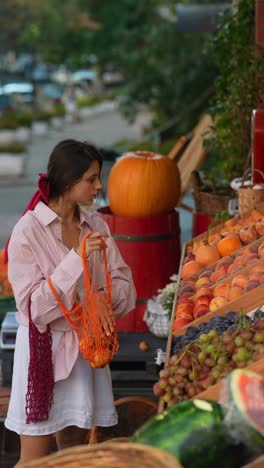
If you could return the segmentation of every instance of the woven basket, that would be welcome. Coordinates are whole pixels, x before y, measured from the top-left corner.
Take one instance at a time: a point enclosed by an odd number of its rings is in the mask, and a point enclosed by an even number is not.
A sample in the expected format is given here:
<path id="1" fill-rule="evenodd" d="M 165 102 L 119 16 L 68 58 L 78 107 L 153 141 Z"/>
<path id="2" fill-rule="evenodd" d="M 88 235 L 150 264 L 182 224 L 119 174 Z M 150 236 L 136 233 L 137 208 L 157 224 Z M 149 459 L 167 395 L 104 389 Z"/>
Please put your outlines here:
<path id="1" fill-rule="evenodd" d="M 219 195 L 207 192 L 197 191 L 199 190 L 194 190 L 193 194 L 195 203 L 195 208 L 197 213 L 201 213 L 211 217 L 214 217 L 218 213 L 227 210 L 231 196 L 229 195 Z"/>
<path id="2" fill-rule="evenodd" d="M 244 173 L 241 186 L 238 190 L 238 205 L 239 215 L 242 216 L 248 212 L 254 210 L 257 204 L 264 201 L 264 186 L 258 186 L 258 188 L 254 188 L 252 181 L 252 177 L 249 181 L 248 179 L 249 184 L 245 183 L 247 176 L 251 174 L 250 169 L 246 169 Z M 261 175 L 264 184 L 264 173 L 258 169 L 254 169 L 254 171 Z"/>
<path id="3" fill-rule="evenodd" d="M 115 400 L 114 404 L 118 415 L 118 424 L 108 428 L 103 428 L 95 426 L 91 429 L 89 441 L 90 444 L 95 443 L 100 443 L 110 439 L 110 440 L 114 439 L 117 440 L 124 437 L 128 438 L 132 436 L 137 429 L 142 426 L 145 422 L 156 414 L 158 409 L 158 405 L 157 402 L 150 398 L 138 396 L 132 396 L 128 397 L 125 397 Z"/>
<path id="4" fill-rule="evenodd" d="M 181 466 L 172 455 L 159 449 L 139 444 L 120 442 L 122 443 L 108 443 L 85 446 L 83 445 L 63 450 L 54 454 L 34 460 L 30 462 L 20 464 L 20 468 L 41 468 L 45 467 L 62 468 L 75 468 L 79 467 L 100 468 L 181 468 Z"/>

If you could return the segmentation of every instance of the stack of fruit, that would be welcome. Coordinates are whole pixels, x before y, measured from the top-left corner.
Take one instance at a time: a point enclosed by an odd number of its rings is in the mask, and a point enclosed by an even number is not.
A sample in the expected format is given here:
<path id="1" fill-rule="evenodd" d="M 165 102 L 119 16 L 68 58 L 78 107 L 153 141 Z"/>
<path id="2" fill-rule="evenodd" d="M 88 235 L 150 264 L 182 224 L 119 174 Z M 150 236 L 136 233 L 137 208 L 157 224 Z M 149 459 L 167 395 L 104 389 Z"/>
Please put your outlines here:
<path id="1" fill-rule="evenodd" d="M 194 397 L 230 373 L 233 369 L 246 367 L 254 362 L 264 358 L 264 319 L 259 311 L 252 320 L 244 315 L 233 315 L 229 312 L 225 317 L 215 317 L 209 322 L 197 329 L 193 327 L 191 331 L 194 339 L 190 338 L 191 332 L 187 337 L 189 341 L 186 345 L 180 342 L 181 338 L 176 339 L 173 344 L 172 353 L 165 367 L 160 371 L 159 380 L 154 386 L 154 394 L 159 397 L 170 406 L 187 399 Z"/>
<path id="2" fill-rule="evenodd" d="M 180 270 L 181 279 L 176 306 L 174 313 L 174 321 L 172 331 L 177 334 L 181 329 L 200 317 L 217 311 L 221 315 L 219 310 L 229 304 L 231 309 L 238 311 L 232 302 L 239 301 L 242 296 L 264 284 L 264 236 L 264 216 L 254 209 L 250 214 L 241 218 L 232 218 L 216 228 L 210 233 L 199 236 L 186 245 L 186 255 Z"/>

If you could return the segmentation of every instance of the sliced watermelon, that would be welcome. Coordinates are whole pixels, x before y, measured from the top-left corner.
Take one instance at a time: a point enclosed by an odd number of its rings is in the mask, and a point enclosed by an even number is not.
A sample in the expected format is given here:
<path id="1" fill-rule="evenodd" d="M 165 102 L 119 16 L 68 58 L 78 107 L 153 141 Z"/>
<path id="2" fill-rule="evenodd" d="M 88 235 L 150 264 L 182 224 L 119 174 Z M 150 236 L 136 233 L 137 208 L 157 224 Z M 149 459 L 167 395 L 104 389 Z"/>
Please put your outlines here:
<path id="1" fill-rule="evenodd" d="M 132 442 L 135 442 L 160 448 L 173 454 L 185 468 L 233 468 L 241 466 L 242 456 L 242 452 L 241 447 L 230 438 L 226 430 L 224 423 L 224 414 L 220 405 L 216 402 L 197 399 L 184 401 L 155 416 L 146 422 L 132 437 Z"/>
<path id="2" fill-rule="evenodd" d="M 259 453 L 264 453 L 264 378 L 260 375 L 254 372 L 244 369 L 237 369 L 230 374 L 228 380 L 228 405 L 225 420 L 227 425 L 234 437 L 244 443 L 250 451 L 255 451 Z"/>

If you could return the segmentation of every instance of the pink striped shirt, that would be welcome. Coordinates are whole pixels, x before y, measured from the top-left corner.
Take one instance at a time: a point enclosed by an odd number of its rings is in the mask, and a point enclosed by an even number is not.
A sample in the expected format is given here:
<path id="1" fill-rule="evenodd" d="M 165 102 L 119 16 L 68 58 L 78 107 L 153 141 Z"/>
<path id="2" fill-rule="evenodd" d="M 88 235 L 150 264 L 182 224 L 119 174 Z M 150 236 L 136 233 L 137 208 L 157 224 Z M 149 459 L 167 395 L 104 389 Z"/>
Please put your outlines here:
<path id="1" fill-rule="evenodd" d="M 32 320 L 42 333 L 49 323 L 52 331 L 63 331 L 57 350 L 54 362 L 54 377 L 56 381 L 66 378 L 70 373 L 79 353 L 77 336 L 66 320 L 47 282 L 50 277 L 66 308 L 70 311 L 75 303 L 78 285 L 82 284 L 83 271 L 81 258 L 74 249 L 69 250 L 62 242 L 62 233 L 61 218 L 44 203 L 40 201 L 33 211 L 28 211 L 17 223 L 13 230 L 8 250 L 9 259 L 8 264 L 8 277 L 12 285 L 17 307 L 17 320 L 20 325 L 28 326 L 28 304 L 31 295 L 31 310 Z M 118 320 L 135 308 L 136 293 L 130 269 L 125 263 L 121 256 L 112 236 L 106 239 L 107 247 L 107 259 L 112 282 L 112 302 L 113 310 Z M 98 213 L 89 213 L 80 209 L 80 241 L 89 231 L 97 231 L 110 233 L 108 226 Z M 95 283 L 100 287 L 105 285 L 105 274 L 102 252 L 93 252 L 89 258 L 89 263 Z"/>

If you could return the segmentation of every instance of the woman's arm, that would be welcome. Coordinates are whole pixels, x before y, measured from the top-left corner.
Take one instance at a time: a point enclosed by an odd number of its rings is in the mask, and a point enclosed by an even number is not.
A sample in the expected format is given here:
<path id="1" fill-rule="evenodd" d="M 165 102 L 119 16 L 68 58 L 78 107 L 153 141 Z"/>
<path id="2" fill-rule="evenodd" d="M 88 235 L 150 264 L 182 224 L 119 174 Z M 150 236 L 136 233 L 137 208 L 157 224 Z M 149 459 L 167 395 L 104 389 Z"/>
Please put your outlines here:
<path id="1" fill-rule="evenodd" d="M 32 319 L 37 326 L 45 328 L 48 323 L 63 316 L 57 301 L 52 292 L 39 266 L 37 259 L 37 252 L 33 252 L 33 248 L 23 231 L 15 228 L 10 241 L 8 251 L 9 256 L 8 267 L 8 276 L 12 286 L 18 310 L 22 312 L 27 318 L 29 299 L 31 296 L 31 311 Z M 54 286 L 68 310 L 71 309 L 75 300 L 75 286 L 77 281 L 81 275 L 83 270 L 81 257 L 72 249 L 51 273 L 50 277 Z M 46 241 L 42 239 L 42 244 Z"/>

